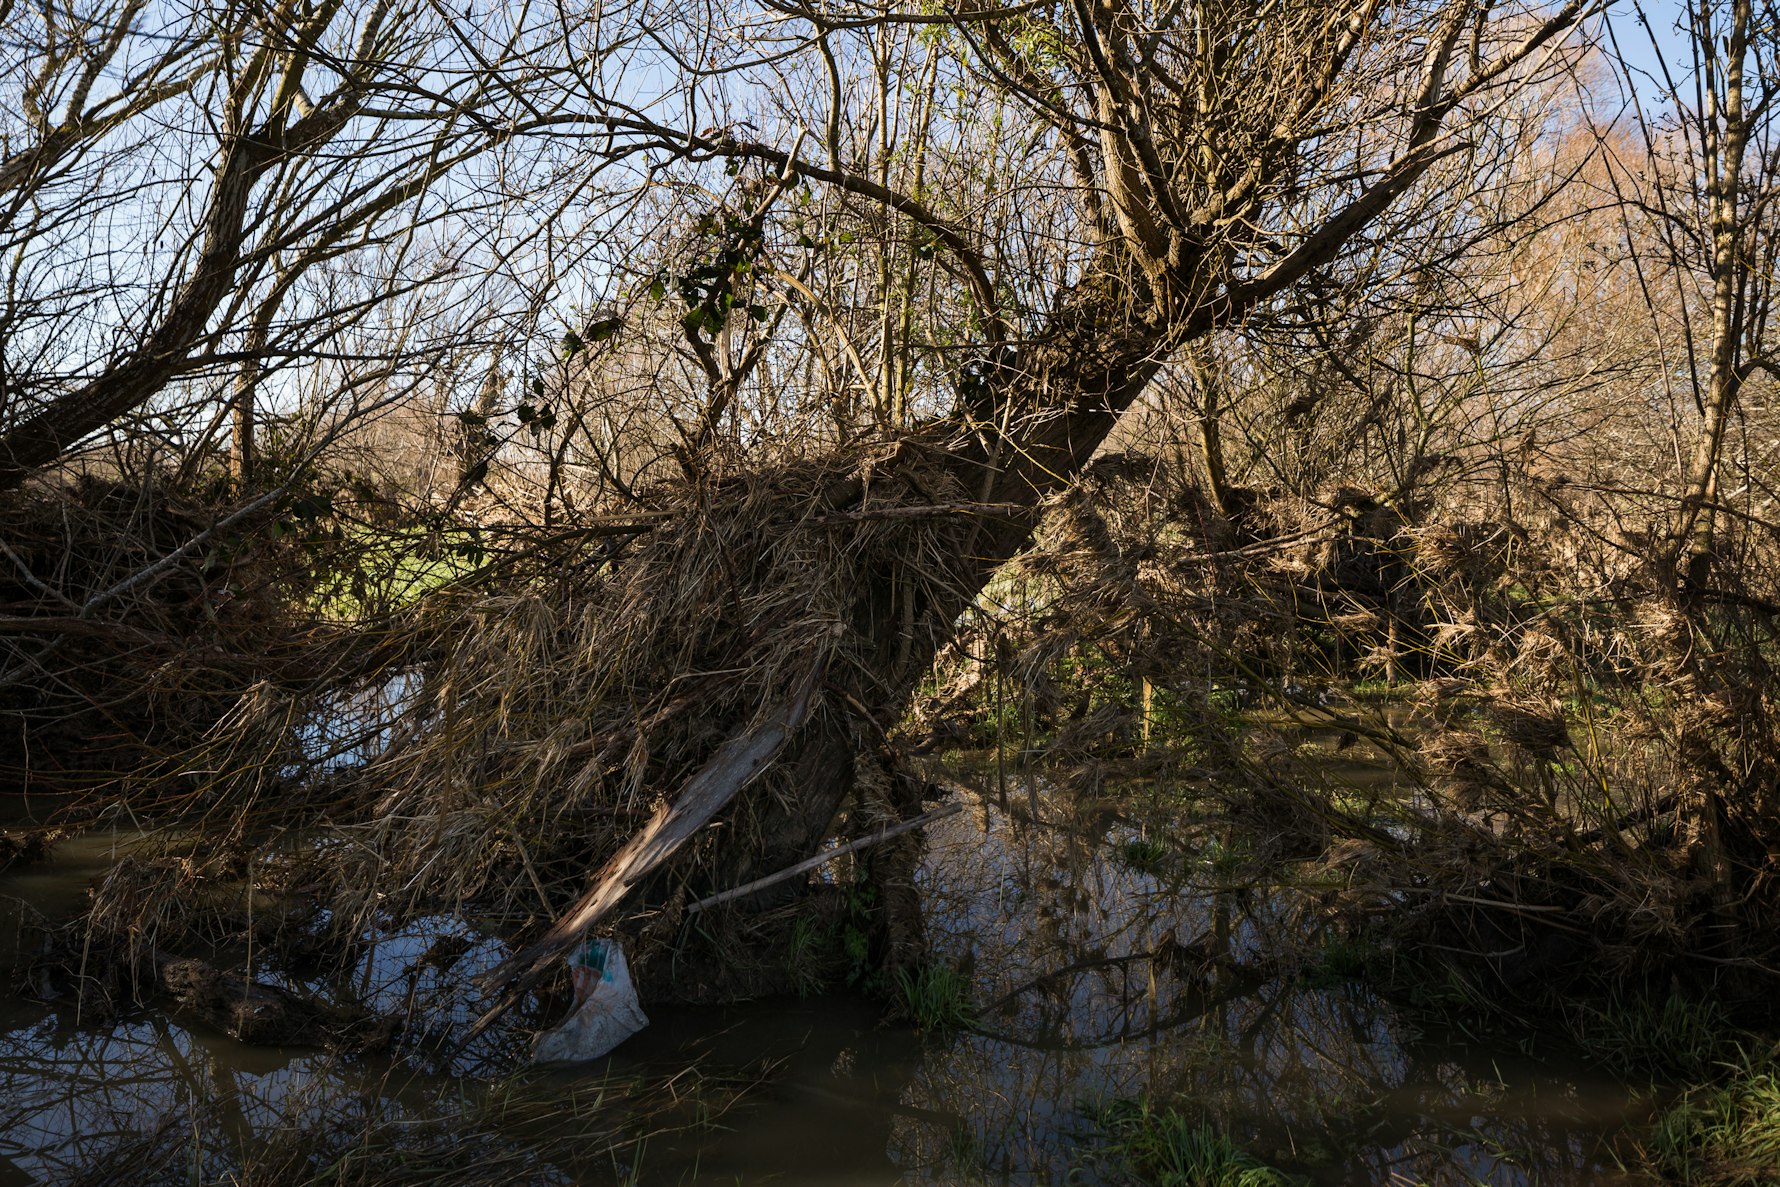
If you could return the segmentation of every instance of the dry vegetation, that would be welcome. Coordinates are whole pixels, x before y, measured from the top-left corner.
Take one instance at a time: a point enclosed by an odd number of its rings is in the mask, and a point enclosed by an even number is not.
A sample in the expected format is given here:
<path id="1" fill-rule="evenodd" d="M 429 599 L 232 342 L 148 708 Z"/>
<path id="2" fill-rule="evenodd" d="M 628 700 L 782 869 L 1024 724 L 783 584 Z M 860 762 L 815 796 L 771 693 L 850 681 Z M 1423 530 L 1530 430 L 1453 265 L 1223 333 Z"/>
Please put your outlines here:
<path id="1" fill-rule="evenodd" d="M 1778 969 L 1780 494 L 1774 482 L 1775 11 L 1743 0 L 1697 7 L 1671 77 L 1640 80 L 1603 39 L 1597 4 L 1330 6 L 1096 3 L 913 19 L 770 5 L 726 25 L 629 9 L 541 26 L 408 11 L 227 13 L 222 34 L 98 3 L 71 17 L 0 11 L 22 71 L 0 176 L 16 263 L 0 328 L 0 774 L 21 792 L 0 861 L 34 861 L 63 830 L 103 820 L 159 829 L 158 848 L 105 874 L 81 919 L 44 924 L 32 991 L 118 1006 L 159 993 L 199 1009 L 222 984 L 362 1051 L 391 1037 L 354 1005 L 283 997 L 224 968 L 243 947 L 342 969 L 370 929 L 443 910 L 536 946 L 505 971 L 522 986 L 589 926 L 627 933 L 648 994 L 705 1000 L 801 987 L 781 956 L 794 936 L 847 916 L 885 986 L 921 961 L 911 837 L 700 912 L 698 901 L 923 812 L 910 752 L 993 746 L 1001 796 L 1012 767 L 1089 801 L 1138 776 L 1245 835 L 1263 877 L 1297 888 L 1305 927 L 1385 937 L 1495 994 L 1681 981 L 1759 1016 Z M 119 219 L 191 223 L 136 263 L 70 232 L 90 199 Z M 684 120 L 624 97 L 672 43 Z M 1342 785 L 1347 760 L 1390 775 L 1379 791 Z M 229 37 L 252 44 L 253 70 L 233 73 Z"/>

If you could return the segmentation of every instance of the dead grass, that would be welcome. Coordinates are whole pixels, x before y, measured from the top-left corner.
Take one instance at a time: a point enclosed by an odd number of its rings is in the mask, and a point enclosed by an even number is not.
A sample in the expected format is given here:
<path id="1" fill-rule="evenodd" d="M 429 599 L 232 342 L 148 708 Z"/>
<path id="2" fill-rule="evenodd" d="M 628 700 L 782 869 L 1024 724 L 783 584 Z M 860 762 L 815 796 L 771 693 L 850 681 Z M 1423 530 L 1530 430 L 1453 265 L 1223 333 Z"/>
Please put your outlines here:
<path id="1" fill-rule="evenodd" d="M 216 840 L 253 865 L 255 886 L 308 896 L 327 909 L 338 944 L 381 923 L 443 909 L 466 913 L 510 931 L 558 916 L 594 871 L 730 740 L 816 671 L 810 715 L 789 756 L 755 780 L 715 827 L 702 832 L 663 878 L 636 888 L 651 942 L 678 943 L 677 903 L 770 872 L 780 853 L 830 836 L 845 802 L 812 782 L 795 749 L 827 746 L 843 758 L 832 782 L 844 793 L 855 754 L 870 757 L 900 707 L 899 670 L 924 667 L 935 643 L 897 627 L 928 620 L 927 606 L 959 603 L 983 514 L 920 442 L 906 441 L 659 489 L 648 513 L 608 517 L 547 535 L 361 629 L 352 661 L 333 668 L 344 677 L 295 687 L 261 680 L 193 746 L 162 767 L 181 790 L 142 796 L 171 826 Z M 174 863 L 120 870 L 99 887 L 87 925 L 131 968 L 142 950 L 179 950 L 199 921 L 165 885 L 188 875 Z M 349 705 L 372 709 L 334 745 L 367 761 L 321 769 L 301 752 L 316 721 Z M 391 706 L 378 704 L 378 691 L 399 678 L 411 693 Z M 875 803 L 861 819 L 871 826 L 908 805 Z"/>

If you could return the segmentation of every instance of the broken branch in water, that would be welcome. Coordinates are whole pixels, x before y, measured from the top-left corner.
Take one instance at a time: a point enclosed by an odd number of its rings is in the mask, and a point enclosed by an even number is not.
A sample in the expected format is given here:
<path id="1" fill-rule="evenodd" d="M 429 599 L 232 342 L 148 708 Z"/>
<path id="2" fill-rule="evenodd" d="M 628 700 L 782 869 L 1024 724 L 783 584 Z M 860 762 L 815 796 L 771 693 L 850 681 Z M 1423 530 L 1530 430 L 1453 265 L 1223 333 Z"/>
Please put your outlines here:
<path id="1" fill-rule="evenodd" d="M 536 943 L 508 959 L 481 979 L 485 986 L 505 989 L 499 1001 L 470 1027 L 465 1040 L 475 1037 L 513 1006 L 538 977 L 547 961 L 565 952 L 625 897 L 631 887 L 663 864 L 737 794 L 768 767 L 807 718 L 826 665 L 826 653 L 817 654 L 787 700 L 751 729 L 730 737 L 685 785 L 676 800 L 662 806 L 650 821 L 601 869 L 588 893 Z"/>
<path id="2" fill-rule="evenodd" d="M 826 851 L 774 873 L 692 903 L 686 908 L 688 913 L 696 913 L 739 898 L 782 882 L 851 853 L 858 851 L 962 811 L 963 804 L 951 804 Z"/>

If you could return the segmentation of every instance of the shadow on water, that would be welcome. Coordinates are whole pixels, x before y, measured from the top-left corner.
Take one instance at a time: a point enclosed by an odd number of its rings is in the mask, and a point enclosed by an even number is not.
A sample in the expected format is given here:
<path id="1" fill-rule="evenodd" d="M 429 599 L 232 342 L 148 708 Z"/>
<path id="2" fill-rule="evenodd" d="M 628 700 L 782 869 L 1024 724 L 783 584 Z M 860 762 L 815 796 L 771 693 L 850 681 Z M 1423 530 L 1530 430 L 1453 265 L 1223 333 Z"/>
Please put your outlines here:
<path id="1" fill-rule="evenodd" d="M 1042 803 L 1042 825 L 978 804 L 931 827 L 920 879 L 935 957 L 968 975 L 978 1017 L 970 1030 L 923 1035 L 881 1024 L 878 1005 L 839 996 L 721 1008 L 650 1008 L 653 1025 L 599 1064 L 503 1079 L 490 1073 L 517 1055 L 519 1035 L 454 1066 L 404 1053 L 347 1060 L 316 1049 L 255 1048 L 151 1014 L 87 1026 L 63 1012 L 14 1000 L 0 1009 L 0 1184 L 60 1182 L 128 1138 L 199 1123 L 244 1150 L 316 1124 L 425 1132 L 495 1143 L 521 1181 L 818 1184 L 1123 1182 L 1116 1167 L 1094 1156 L 1096 1118 L 1111 1101 L 1140 1099 L 1208 1122 L 1263 1159 L 1315 1184 L 1601 1184 L 1619 1181 L 1607 1145 L 1639 1110 L 1622 1086 L 1564 1067 L 1423 1035 L 1358 980 L 1304 976 L 1272 950 L 1281 910 L 1270 896 L 1221 885 L 1217 852 L 1173 853 L 1166 862 L 1134 860 L 1130 825 L 1083 825 L 1059 804 Z M 441 934 L 463 925 L 446 921 L 379 935 L 353 973 L 381 1004 L 423 1013 L 437 1029 L 459 1025 L 476 1003 L 451 991 L 501 955 L 499 943 L 462 931 L 450 971 L 427 964 Z M 46 914 L 66 913 L 119 839 L 91 835 L 42 866 L 0 875 L 0 897 L 24 898 Z M 177 1181 L 222 1177 L 227 1159 L 199 1150 Z M 464 1169 L 437 1181 L 477 1181 Z M 574 1110 L 549 1103 L 579 1093 Z"/>

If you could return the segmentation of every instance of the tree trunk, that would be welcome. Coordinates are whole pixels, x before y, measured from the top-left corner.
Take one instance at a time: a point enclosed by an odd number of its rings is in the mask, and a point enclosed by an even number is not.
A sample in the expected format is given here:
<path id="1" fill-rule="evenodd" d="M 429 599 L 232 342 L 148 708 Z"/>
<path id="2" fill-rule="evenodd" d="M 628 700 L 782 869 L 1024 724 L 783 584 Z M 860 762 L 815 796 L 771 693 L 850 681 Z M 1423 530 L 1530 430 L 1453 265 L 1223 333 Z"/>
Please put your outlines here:
<path id="1" fill-rule="evenodd" d="M 1221 435 L 1221 388 L 1219 380 L 1210 364 L 1195 351 L 1187 351 L 1186 364 L 1200 390 L 1201 406 L 1199 425 L 1202 462 L 1208 494 L 1214 507 L 1220 515 L 1228 518 L 1233 514 Z"/>
<path id="2" fill-rule="evenodd" d="M 1099 274 L 1072 294 L 1045 335 L 997 359 L 986 375 L 988 394 L 976 406 L 933 426 L 879 473 L 893 473 L 897 464 L 931 468 L 937 458 L 980 502 L 997 505 L 995 515 L 978 518 L 958 549 L 933 562 L 945 571 L 923 571 L 917 584 L 899 563 L 859 574 L 851 626 L 861 662 L 829 669 L 827 708 L 793 739 L 778 763 L 791 771 L 795 800 L 742 801 L 733 811 L 752 816 L 740 828 L 765 842 L 723 860 L 715 876 L 733 885 L 790 865 L 814 852 L 834 831 L 836 817 L 855 787 L 855 761 L 875 747 L 874 737 L 896 724 L 962 615 L 997 570 L 1029 545 L 1046 496 L 1066 487 L 1092 457 L 1116 422 L 1182 340 L 1210 326 L 1205 317 L 1148 317 L 1153 309 L 1191 307 L 1154 301 L 1154 287 L 1118 266 L 1125 253 L 1108 251 Z M 921 811 L 918 803 L 898 803 L 892 808 L 907 818 Z"/>
<path id="3" fill-rule="evenodd" d="M 243 494 L 250 493 L 256 480 L 257 458 L 257 418 L 256 395 L 264 367 L 262 356 L 268 338 L 273 302 L 268 301 L 250 326 L 244 345 L 244 358 L 237 373 L 231 408 L 231 474 L 237 490 Z"/>
<path id="4" fill-rule="evenodd" d="M 1737 356 L 1742 332 L 1742 293 L 1750 264 L 1744 254 L 1743 231 L 1739 210 L 1744 159 L 1751 130 L 1743 99 L 1743 60 L 1749 49 L 1750 0 L 1733 0 L 1731 30 L 1723 42 L 1723 88 L 1714 85 L 1720 45 L 1703 12 L 1693 34 L 1707 63 L 1705 129 L 1705 159 L 1712 248 L 1712 340 L 1702 425 L 1688 472 L 1682 508 L 1673 543 L 1676 560 L 1690 545 L 1697 555 L 1710 550 L 1723 442 L 1741 391 L 1743 377 Z"/>

